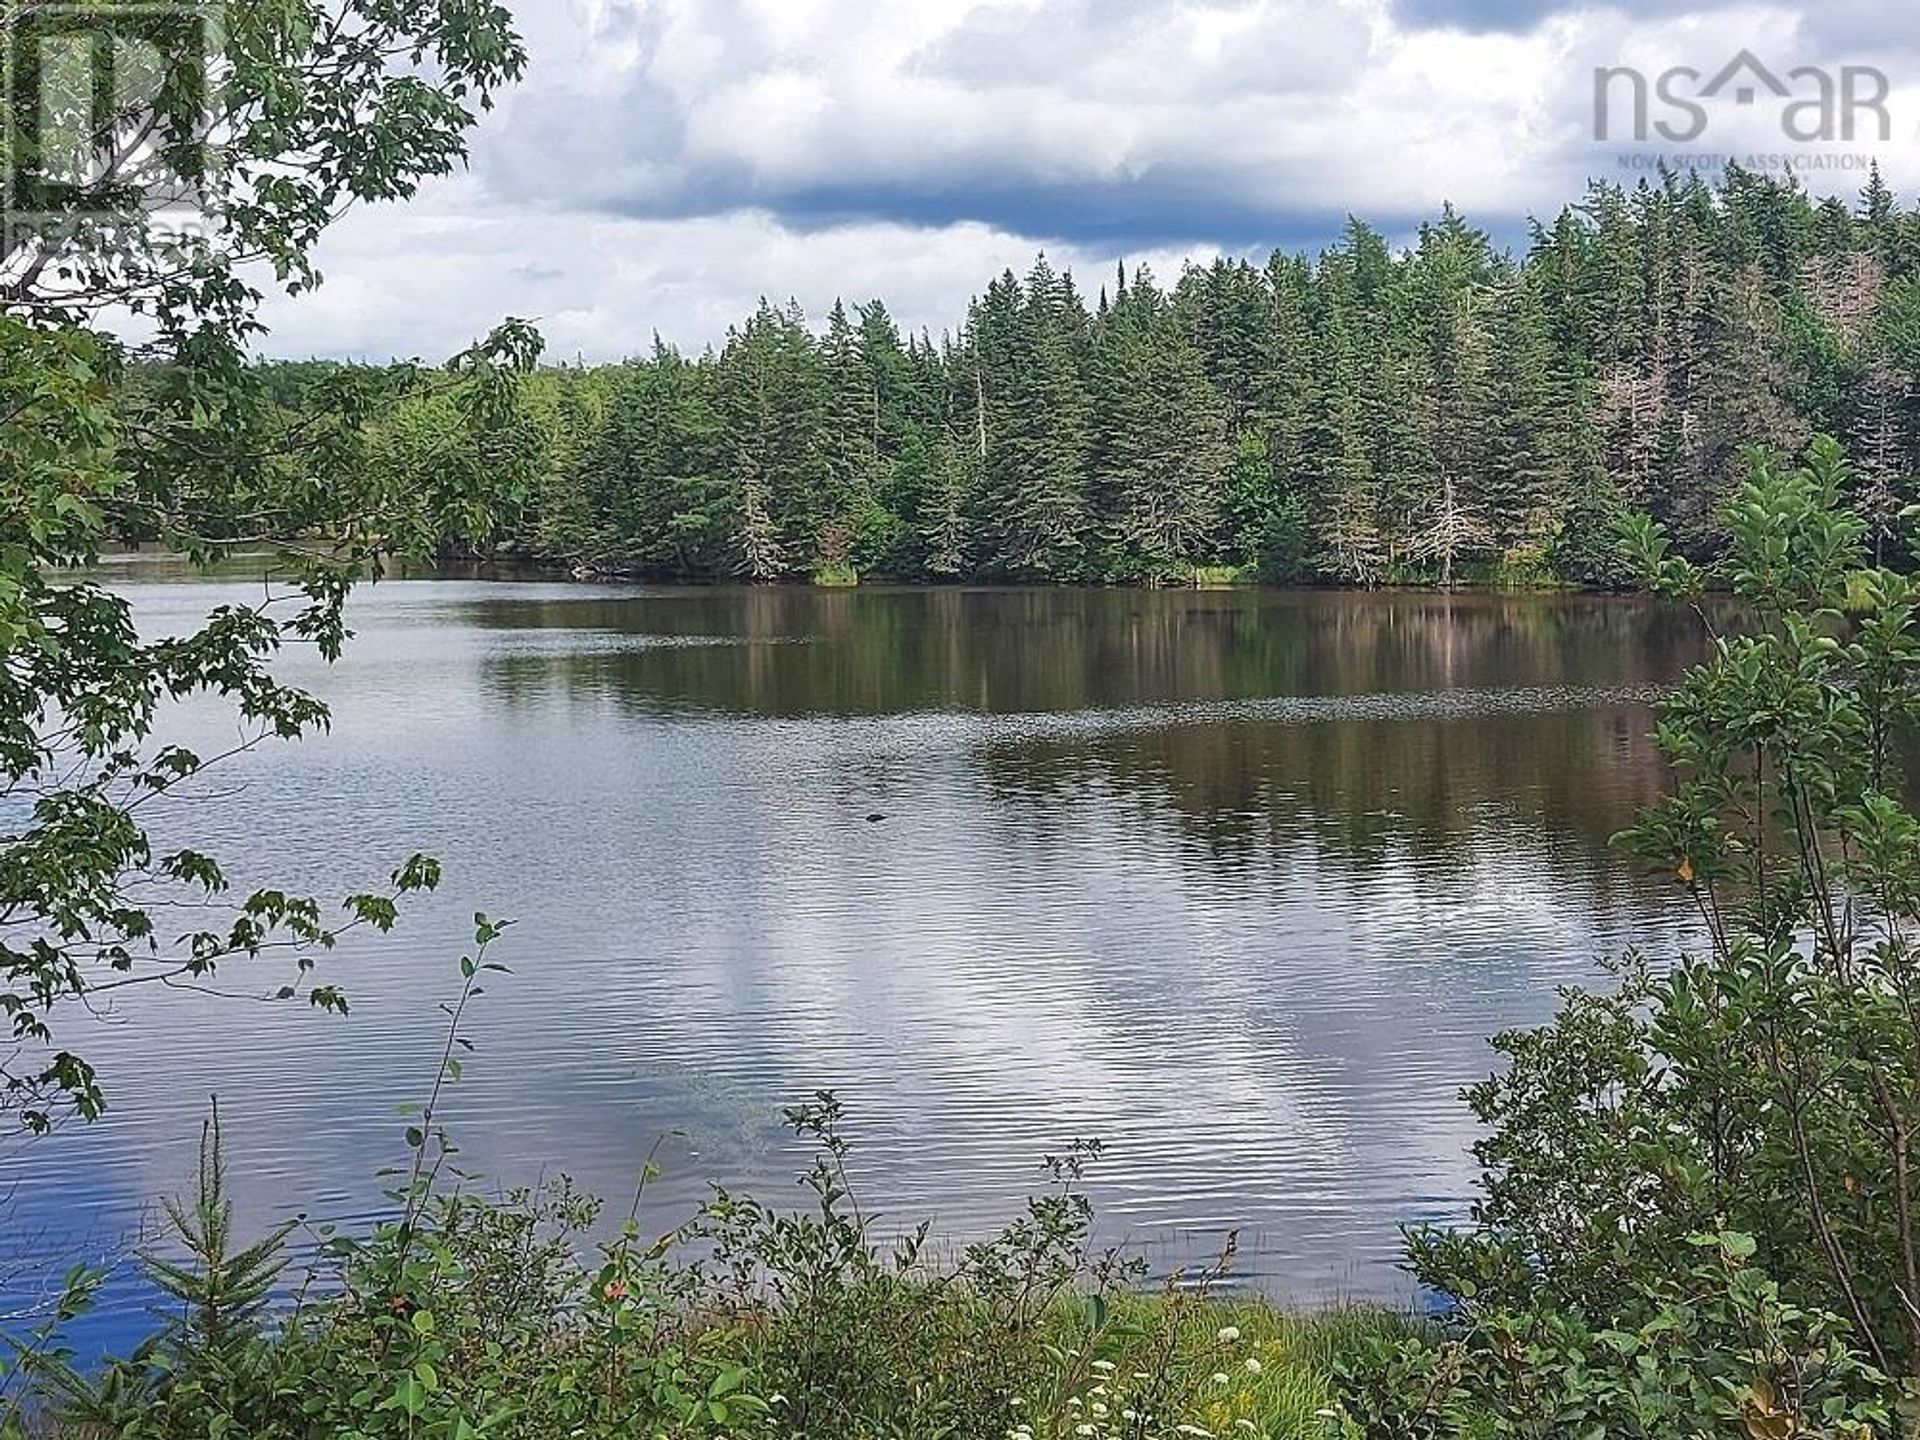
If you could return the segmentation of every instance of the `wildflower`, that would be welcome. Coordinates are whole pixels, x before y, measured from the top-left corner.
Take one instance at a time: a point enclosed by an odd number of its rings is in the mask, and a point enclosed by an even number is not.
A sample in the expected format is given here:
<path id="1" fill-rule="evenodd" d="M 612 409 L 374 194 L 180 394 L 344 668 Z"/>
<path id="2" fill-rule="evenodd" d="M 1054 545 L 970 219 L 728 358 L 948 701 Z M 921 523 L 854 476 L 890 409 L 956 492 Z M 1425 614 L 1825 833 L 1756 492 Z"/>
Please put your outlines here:
<path id="1" fill-rule="evenodd" d="M 1220 1343 L 1231 1344 L 1238 1341 L 1241 1337 L 1241 1332 L 1238 1327 L 1230 1325 L 1219 1329 L 1217 1337 Z"/>
<path id="2" fill-rule="evenodd" d="M 1262 1365 L 1259 1359 L 1253 1356 L 1249 1356 L 1244 1363 L 1248 1373 L 1256 1375 L 1261 1373 Z"/>
<path id="3" fill-rule="evenodd" d="M 623 1279 L 614 1279 L 606 1284 L 603 1289 L 604 1297 L 610 1301 L 616 1301 L 624 1298 L 628 1292 L 627 1282 Z"/>
<path id="4" fill-rule="evenodd" d="M 1210 1377 L 1212 1382 L 1217 1385 L 1225 1385 L 1230 1383 L 1230 1376 L 1224 1372 L 1216 1372 Z"/>

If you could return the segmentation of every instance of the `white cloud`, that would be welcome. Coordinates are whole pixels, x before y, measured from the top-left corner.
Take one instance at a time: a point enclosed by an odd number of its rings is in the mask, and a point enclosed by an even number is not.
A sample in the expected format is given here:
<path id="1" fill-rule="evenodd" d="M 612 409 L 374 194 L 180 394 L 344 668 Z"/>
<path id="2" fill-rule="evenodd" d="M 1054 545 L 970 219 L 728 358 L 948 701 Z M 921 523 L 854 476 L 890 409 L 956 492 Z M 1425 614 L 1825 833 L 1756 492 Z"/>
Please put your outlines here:
<path id="1" fill-rule="evenodd" d="M 1744 45 L 1779 65 L 1871 59 L 1896 80 L 1894 140 L 1874 146 L 1896 188 L 1920 187 L 1920 64 L 1886 5 L 1846 0 L 1815 15 L 1785 3 L 1563 10 L 1525 29 L 1478 31 L 1401 23 L 1383 0 L 609 0 L 521 0 L 520 21 L 533 49 L 532 73 L 477 134 L 472 173 L 428 188 L 415 208 L 356 215 L 321 252 L 332 283 L 313 299 L 272 307 L 279 353 L 442 353 L 507 311 L 541 316 L 558 354 L 608 355 L 645 347 L 653 329 L 692 346 L 718 339 L 761 293 L 796 295 L 816 314 L 836 295 L 882 295 L 903 319 L 937 328 L 958 322 L 966 297 L 1006 264 L 1022 269 L 1036 248 L 1102 273 L 1118 253 L 1191 251 L 1319 244 L 1352 211 L 1397 233 L 1447 200 L 1505 233 L 1578 197 L 1587 177 L 1638 179 L 1591 131 L 1595 65 L 1716 67 Z M 1770 111 L 1719 107 L 1697 149 L 1737 153 L 1787 150 Z M 1857 191 L 1858 170 L 1811 172 L 1815 190 Z M 1426 0 L 1464 23 L 1493 0 Z"/>
<path id="2" fill-rule="evenodd" d="M 779 303 L 795 298 L 817 322 L 839 297 L 851 304 L 880 297 L 905 332 L 956 327 L 969 297 L 1002 268 L 1024 273 L 1036 251 L 1031 239 L 971 223 L 928 229 L 876 222 L 799 233 L 762 211 L 650 222 L 581 212 L 442 213 L 438 205 L 411 211 L 367 212 L 353 217 L 325 242 L 326 283 L 313 295 L 269 302 L 270 354 L 384 359 L 396 355 L 436 359 L 459 350 L 507 314 L 536 319 L 553 359 L 605 360 L 649 351 L 654 333 L 692 348 L 718 341 L 764 294 Z M 1075 269 L 1091 292 L 1111 269 L 1112 257 L 1093 248 L 1053 245 L 1048 252 L 1057 267 Z M 1167 250 L 1136 257 L 1166 276 L 1177 273 L 1182 255 L 1208 253 Z"/>

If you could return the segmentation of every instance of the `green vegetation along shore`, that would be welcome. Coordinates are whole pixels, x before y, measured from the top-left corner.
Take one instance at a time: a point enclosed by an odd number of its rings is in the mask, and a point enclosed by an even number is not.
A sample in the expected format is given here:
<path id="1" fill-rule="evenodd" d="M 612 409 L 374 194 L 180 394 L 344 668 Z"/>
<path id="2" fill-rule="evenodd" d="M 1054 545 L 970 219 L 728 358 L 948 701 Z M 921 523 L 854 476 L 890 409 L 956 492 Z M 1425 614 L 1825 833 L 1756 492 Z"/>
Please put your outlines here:
<path id="1" fill-rule="evenodd" d="M 217 1115 L 206 1125 L 197 1189 L 168 1207 L 169 1235 L 144 1258 L 167 1321 L 138 1351 L 81 1372 L 57 1343 L 58 1316 L 19 1350 L 17 1384 L 0 1404 L 0 1435 L 178 1440 L 244 1435 L 259 1440 L 419 1436 L 551 1440 L 567 1437 L 976 1437 L 980 1440 L 1170 1440 L 1179 1436 L 1322 1436 L 1340 1417 L 1340 1376 L 1367 1352 L 1429 1337 L 1423 1322 L 1384 1309 L 1340 1308 L 1297 1314 L 1219 1292 L 1220 1270 L 1145 1289 L 1140 1266 L 1092 1245 L 1092 1209 L 1078 1185 L 1085 1147 L 1051 1163 L 1053 1180 L 1004 1231 L 943 1257 L 926 1236 L 866 1217 L 848 1184 L 838 1102 L 824 1094 L 788 1117 L 819 1148 L 797 1211 L 718 1191 L 692 1222 L 655 1237 L 642 1231 L 642 1194 L 617 1228 L 565 1180 L 494 1196 L 441 1175 L 446 1136 L 429 1135 L 386 1223 L 351 1238 L 324 1230 L 305 1251 L 306 1281 L 294 1286 L 290 1226 L 247 1244 L 233 1236 Z M 83 1279 L 64 1307 L 69 1318 L 87 1303 Z"/>
<path id="2" fill-rule="evenodd" d="M 546 368 L 523 379 L 515 421 L 477 446 L 445 393 L 408 398 L 419 372 L 283 363 L 252 375 L 289 431 L 335 409 L 341 392 L 383 389 L 399 403 L 374 425 L 371 462 L 393 475 L 395 492 L 443 493 L 455 482 L 489 497 L 494 522 L 479 542 L 592 573 L 848 583 L 856 578 L 1151 583 L 1236 579 L 1342 584 L 1620 584 L 1612 528 L 1626 510 L 1650 512 L 1697 558 L 1726 542 L 1718 511 L 1741 476 L 1743 444 L 1798 451 L 1816 431 L 1843 437 L 1855 458 L 1853 502 L 1883 551 L 1920 472 L 1920 218 L 1873 177 L 1856 206 L 1813 199 L 1791 181 L 1729 169 L 1718 181 L 1670 174 L 1627 191 L 1601 183 L 1509 255 L 1449 209 L 1402 251 L 1359 221 L 1317 257 L 1277 253 L 1262 264 L 1228 257 L 1160 279 L 1138 269 L 1076 278 L 1039 259 L 1024 277 L 1003 273 L 941 335 L 904 334 L 880 299 L 807 318 L 793 305 L 764 302 L 715 349 L 689 355 L 663 343 L 621 364 Z"/>

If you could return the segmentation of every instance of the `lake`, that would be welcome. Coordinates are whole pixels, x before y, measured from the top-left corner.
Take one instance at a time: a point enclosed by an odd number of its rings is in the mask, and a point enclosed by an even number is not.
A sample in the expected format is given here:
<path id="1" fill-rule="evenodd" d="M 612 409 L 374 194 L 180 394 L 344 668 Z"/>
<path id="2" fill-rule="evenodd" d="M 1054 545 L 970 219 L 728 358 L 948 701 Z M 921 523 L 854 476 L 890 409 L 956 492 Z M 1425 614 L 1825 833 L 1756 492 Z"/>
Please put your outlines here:
<path id="1" fill-rule="evenodd" d="M 352 603 L 356 639 L 335 668 L 296 656 L 287 666 L 333 705 L 331 733 L 244 756 L 153 819 L 161 841 L 190 836 L 227 862 L 237 883 L 280 880 L 334 897 L 372 885 L 416 849 L 442 858 L 447 882 L 389 937 L 352 937 L 321 969 L 352 996 L 350 1017 L 191 994 L 148 995 L 86 1031 L 115 1103 L 105 1122 L 7 1152 L 15 1255 L 113 1249 L 186 1177 L 208 1095 L 219 1094 L 242 1217 L 365 1217 L 377 1202 L 376 1169 L 403 1157 L 398 1105 L 425 1098 L 473 910 L 517 919 L 496 955 L 512 967 L 471 1012 L 476 1052 L 443 1111 L 469 1166 L 507 1184 L 563 1172 L 624 1202 L 656 1141 L 666 1172 L 648 1207 L 659 1228 L 686 1213 L 709 1176 L 783 1198 L 803 1157 L 779 1132 L 779 1108 L 830 1087 L 847 1105 L 856 1179 L 867 1205 L 959 1240 L 1004 1220 L 1038 1181 L 1041 1156 L 1083 1136 L 1106 1144 L 1088 1179 L 1107 1236 L 1130 1241 L 1160 1271 L 1207 1258 L 1240 1229 L 1237 1281 L 1289 1300 L 1404 1293 L 1394 1262 L 1398 1224 L 1462 1216 L 1472 1194 L 1471 1123 L 1456 1092 L 1489 1069 L 1488 1033 L 1546 1017 L 1558 986 L 1598 981 L 1597 958 L 1635 944 L 1669 954 L 1689 933 L 1675 887 L 1636 875 L 1607 839 L 1663 788 L 1649 705 L 1704 649 L 1685 611 L 1625 598 L 1227 591 L 676 588 L 439 580 L 379 583 Z M 115 570 L 147 626 L 182 629 L 217 603 L 258 599 L 259 583 L 176 582 L 136 560 Z M 213 750 L 236 738 L 231 717 L 196 705 L 169 719 L 168 734 Z M 270 990 L 278 971 L 237 966 L 229 985 Z"/>

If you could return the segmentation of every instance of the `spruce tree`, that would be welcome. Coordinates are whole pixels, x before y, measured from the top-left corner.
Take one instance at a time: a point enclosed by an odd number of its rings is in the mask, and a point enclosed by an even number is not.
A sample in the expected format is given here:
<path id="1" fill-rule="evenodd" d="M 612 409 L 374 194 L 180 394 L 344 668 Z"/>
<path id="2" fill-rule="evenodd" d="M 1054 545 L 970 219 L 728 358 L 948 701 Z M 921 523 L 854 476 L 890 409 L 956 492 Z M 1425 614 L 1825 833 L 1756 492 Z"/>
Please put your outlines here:
<path id="1" fill-rule="evenodd" d="M 1008 335 L 993 338 L 1002 358 L 983 409 L 989 423 L 984 457 L 986 525 L 994 542 L 993 564 L 1010 578 L 1065 579 L 1083 575 L 1089 528 L 1086 499 L 1090 407 L 1076 358 L 1091 322 L 1068 281 L 1041 258 L 1023 288 L 1012 287 L 1017 309 L 1005 318 Z"/>
<path id="2" fill-rule="evenodd" d="M 1096 437 L 1094 469 L 1112 577 L 1160 583 L 1189 572 L 1210 553 L 1230 459 L 1228 406 L 1208 378 L 1201 355 L 1189 339 L 1180 317 L 1143 272 L 1109 313 L 1097 349 L 1095 397 Z"/>
<path id="3" fill-rule="evenodd" d="M 1714 519 L 1742 473 L 1742 450 L 1754 444 L 1792 454 L 1804 449 L 1809 430 L 1789 399 L 1798 378 L 1787 350 L 1780 306 L 1772 295 L 1763 262 L 1752 259 L 1730 274 L 1715 274 L 1695 356 L 1691 424 L 1680 475 L 1684 488 L 1674 495 L 1669 512 L 1673 530 L 1697 545 L 1708 544 Z"/>
<path id="4" fill-rule="evenodd" d="M 829 572 L 854 571 L 856 559 L 886 548 L 888 527 L 879 503 L 881 427 L 880 396 L 862 341 L 841 301 L 835 301 L 820 348 L 823 388 L 820 445 L 825 489 L 817 505 L 817 528 L 812 547 L 816 565 Z"/>
<path id="5" fill-rule="evenodd" d="M 1338 582 L 1374 586 L 1386 578 L 1387 550 L 1380 524 L 1380 483 L 1373 464 L 1362 391 L 1368 366 L 1356 331 L 1360 322 L 1352 256 L 1331 251 L 1322 259 L 1317 285 L 1321 307 L 1316 326 L 1318 370 L 1307 428 L 1309 509 L 1307 521 L 1318 545 L 1316 565 L 1325 576 Z"/>
<path id="6" fill-rule="evenodd" d="M 819 542 L 829 507 L 831 471 L 826 452 L 826 380 L 821 358 L 796 304 L 778 309 L 765 300 L 745 326 L 731 332 L 717 363 L 717 400 L 723 436 L 721 465 L 727 478 L 733 569 L 747 579 L 766 582 L 820 563 Z"/>
<path id="7" fill-rule="evenodd" d="M 536 549 L 574 565 L 772 579 L 844 568 L 922 578 L 1159 581 L 1219 562 L 1269 577 L 1354 583 L 1458 581 L 1489 561 L 1513 579 L 1606 579 L 1620 509 L 1649 509 L 1696 555 L 1720 543 L 1719 505 L 1751 441 L 1793 450 L 1812 427 L 1847 435 L 1856 451 L 1857 495 L 1885 555 L 1920 468 L 1920 216 L 1899 207 L 1876 169 L 1854 210 L 1779 178 L 1732 168 L 1718 181 L 1668 170 L 1627 189 L 1602 183 L 1532 232 L 1524 256 L 1506 257 L 1448 207 L 1404 249 L 1357 220 L 1317 259 L 1275 253 L 1262 268 L 1231 258 L 1187 267 L 1171 295 L 1122 264 L 1090 312 L 1069 276 L 1040 256 L 1023 279 L 1003 271 L 972 304 L 957 334 L 903 339 L 881 302 L 830 311 L 816 340 L 796 308 L 762 304 L 716 354 L 689 359 L 664 347 L 621 367 L 552 370 L 524 382 L 509 456 L 445 451 L 447 468 L 500 474 L 493 490 Z M 434 468 L 445 420 L 416 406 L 387 421 L 374 452 L 397 476 Z M 287 366 L 261 378 L 275 405 L 298 410 L 305 374 Z"/>

